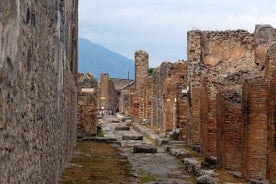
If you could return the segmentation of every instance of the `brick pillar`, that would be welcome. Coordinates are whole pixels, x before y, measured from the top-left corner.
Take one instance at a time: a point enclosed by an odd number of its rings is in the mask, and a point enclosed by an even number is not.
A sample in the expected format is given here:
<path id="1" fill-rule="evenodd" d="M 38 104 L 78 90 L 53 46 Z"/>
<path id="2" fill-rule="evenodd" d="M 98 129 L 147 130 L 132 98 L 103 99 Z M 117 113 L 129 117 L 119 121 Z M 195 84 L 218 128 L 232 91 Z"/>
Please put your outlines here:
<path id="1" fill-rule="evenodd" d="M 176 100 L 175 102 L 176 94 L 176 86 L 174 82 L 175 78 L 170 77 L 166 79 L 164 83 L 164 130 L 169 132 L 171 131 L 175 128 L 176 120 Z"/>
<path id="2" fill-rule="evenodd" d="M 152 122 L 153 117 L 152 117 L 153 115 L 153 81 L 151 76 L 150 76 L 146 79 L 145 88 L 146 86 L 145 96 L 146 100 L 146 104 L 145 107 L 146 105 L 145 118 L 151 121 L 149 122 Z"/>
<path id="3" fill-rule="evenodd" d="M 146 78 L 148 75 L 149 56 L 145 51 L 144 51 L 140 50 L 135 53 L 135 86 L 136 90 L 138 90 L 142 89 L 143 86 Z"/>
<path id="4" fill-rule="evenodd" d="M 276 184 L 276 74 L 274 74 L 270 83 L 270 89 L 269 108 L 269 114 L 268 133 L 268 171 L 267 176 L 270 182 L 270 184 Z"/>
<path id="5" fill-rule="evenodd" d="M 108 109 L 110 108 L 108 103 L 109 101 L 109 75 L 105 73 L 106 74 L 101 74 L 100 89 L 100 97 L 99 101 L 100 107 L 98 108 L 103 109 Z"/>
<path id="6" fill-rule="evenodd" d="M 216 101 L 216 113 L 218 133 L 217 144 L 217 152 L 219 161 L 223 169 L 235 171 L 241 171 L 241 166 L 242 144 L 242 122 L 241 101 L 241 96 L 238 92 L 234 91 L 224 91 L 217 94 Z"/>
<path id="7" fill-rule="evenodd" d="M 139 108 L 139 104 L 137 92 L 136 92 L 134 87 L 131 87 L 130 90 L 130 106 L 129 111 L 130 117 L 131 115 L 133 119 L 136 123 L 137 122 L 139 118 L 138 116 Z"/>
<path id="8" fill-rule="evenodd" d="M 190 89 L 189 100 L 190 98 L 189 107 L 189 132 L 191 133 L 189 136 L 189 144 L 193 145 L 196 144 L 200 145 L 200 96 L 201 96 L 200 92 L 200 88 L 201 78 L 200 80 L 201 72 L 201 65 L 202 61 L 201 57 L 202 53 L 201 48 L 201 32 L 199 31 L 190 31 L 187 33 L 188 49 L 187 47 L 188 65 L 188 76 L 190 84 Z"/>
<path id="9" fill-rule="evenodd" d="M 177 126 L 182 129 L 181 130 L 180 139 L 186 141 L 188 141 L 188 133 L 189 123 L 188 125 L 189 119 L 188 107 L 189 108 L 187 93 L 188 95 L 188 90 L 187 86 L 182 85 L 184 84 L 177 84 L 177 105 L 176 109 L 177 117 Z"/>
<path id="10" fill-rule="evenodd" d="M 243 142 L 242 167 L 242 177 L 249 179 L 266 179 L 267 171 L 267 152 L 268 146 L 267 142 L 268 138 L 268 130 L 267 132 L 268 124 L 268 101 L 269 83 L 263 78 L 260 78 L 248 81 L 244 85 L 243 93 L 242 108 L 244 117 Z"/>

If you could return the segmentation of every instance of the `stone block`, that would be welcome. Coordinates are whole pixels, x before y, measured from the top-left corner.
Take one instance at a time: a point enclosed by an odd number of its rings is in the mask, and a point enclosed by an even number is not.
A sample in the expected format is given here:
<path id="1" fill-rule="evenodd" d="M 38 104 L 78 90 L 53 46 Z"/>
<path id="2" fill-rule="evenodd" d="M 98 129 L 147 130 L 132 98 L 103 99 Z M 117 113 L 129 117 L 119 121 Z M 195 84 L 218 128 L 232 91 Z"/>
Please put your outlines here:
<path id="1" fill-rule="evenodd" d="M 148 146 L 134 146 L 133 149 L 133 153 L 157 153 L 157 148 L 156 147 Z"/>
<path id="2" fill-rule="evenodd" d="M 122 138 L 122 140 L 143 140 L 143 136 L 137 135 L 123 135 Z"/>
<path id="3" fill-rule="evenodd" d="M 117 126 L 119 127 L 115 127 L 115 131 L 129 131 L 130 129 L 130 127 L 128 126 Z"/>

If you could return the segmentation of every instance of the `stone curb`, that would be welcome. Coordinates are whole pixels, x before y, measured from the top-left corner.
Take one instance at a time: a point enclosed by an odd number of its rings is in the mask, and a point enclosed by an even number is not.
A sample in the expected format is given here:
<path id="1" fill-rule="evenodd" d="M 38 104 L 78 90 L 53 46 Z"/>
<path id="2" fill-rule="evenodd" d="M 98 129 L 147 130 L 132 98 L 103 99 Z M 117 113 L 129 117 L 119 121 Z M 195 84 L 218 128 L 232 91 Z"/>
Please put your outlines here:
<path id="1" fill-rule="evenodd" d="M 139 133 L 141 134 L 152 142 L 157 146 L 161 146 L 167 144 L 168 144 L 168 140 L 161 138 L 155 133 L 145 127 L 141 125 L 133 125 L 133 129 Z"/>

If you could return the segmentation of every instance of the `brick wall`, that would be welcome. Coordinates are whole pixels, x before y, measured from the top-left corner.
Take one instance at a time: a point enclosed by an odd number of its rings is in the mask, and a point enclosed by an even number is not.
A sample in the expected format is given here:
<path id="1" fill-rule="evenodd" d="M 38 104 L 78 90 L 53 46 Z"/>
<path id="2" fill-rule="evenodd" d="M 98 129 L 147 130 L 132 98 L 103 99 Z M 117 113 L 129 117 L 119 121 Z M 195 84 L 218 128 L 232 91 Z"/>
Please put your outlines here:
<path id="1" fill-rule="evenodd" d="M 119 91 L 115 89 L 115 87 L 114 82 L 110 79 L 108 74 L 101 74 L 100 88 L 99 103 L 98 108 L 107 112 L 110 113 L 110 111 L 114 113 L 119 111 Z"/>
<path id="2" fill-rule="evenodd" d="M 169 132 L 173 131 L 174 128 L 176 128 L 176 103 L 177 95 L 176 97 L 177 92 L 177 88 L 175 78 L 173 77 L 168 77 L 164 82 L 164 110 L 163 114 L 164 118 L 164 131 Z"/>
<path id="3" fill-rule="evenodd" d="M 3 0 L 0 3 L 0 118 L 0 183 L 56 183 L 59 176 L 70 159 L 73 149 L 76 135 L 77 113 L 77 92 L 75 76 L 77 69 L 77 63 L 78 17 L 77 13 L 78 9 L 78 1 L 63 1 L 59 0 L 51 1 L 19 0 L 15 1 Z"/>
<path id="4" fill-rule="evenodd" d="M 270 87 L 269 106 L 269 112 L 268 131 L 268 167 L 267 176 L 271 184 L 275 184 L 276 182 L 276 75 L 274 74 L 272 79 L 270 83 Z"/>
<path id="5" fill-rule="evenodd" d="M 164 129 L 164 83 L 166 79 L 168 76 L 172 76 L 173 64 L 169 62 L 163 62 L 160 66 L 155 69 L 152 75 L 153 85 L 153 124 L 158 128 Z"/>
<path id="6" fill-rule="evenodd" d="M 241 94 L 236 91 L 222 91 L 224 92 L 219 92 L 216 98 L 216 113 L 218 133 L 217 146 L 218 159 L 221 164 L 222 168 L 225 169 L 235 171 L 241 171 L 241 167 L 242 145 L 242 136 L 243 120 L 241 108 Z"/>
<path id="7" fill-rule="evenodd" d="M 267 128 L 268 116 L 268 105 L 267 107 L 268 100 L 269 86 L 269 82 L 262 78 L 252 80 L 248 81 L 244 84 L 242 105 L 244 118 L 243 139 L 243 144 L 242 169 L 241 167 L 243 177 L 247 178 L 262 179 L 266 179 L 267 171 L 267 142 L 268 132 Z"/>
<path id="8" fill-rule="evenodd" d="M 77 136 L 80 137 L 95 135 L 97 134 L 97 97 L 98 85 L 96 79 L 91 75 L 87 73 L 88 74 L 79 74 L 77 79 L 78 83 L 78 119 L 77 132 Z"/>
<path id="9" fill-rule="evenodd" d="M 200 145 L 200 93 L 201 73 L 203 69 L 203 65 L 201 63 L 202 54 L 201 45 L 202 40 L 201 37 L 201 32 L 199 31 L 189 31 L 187 34 L 187 38 L 188 44 L 187 43 L 188 72 L 188 77 L 190 90 L 189 95 L 189 132 L 188 141 L 190 145 L 194 145 L 195 144 Z"/>

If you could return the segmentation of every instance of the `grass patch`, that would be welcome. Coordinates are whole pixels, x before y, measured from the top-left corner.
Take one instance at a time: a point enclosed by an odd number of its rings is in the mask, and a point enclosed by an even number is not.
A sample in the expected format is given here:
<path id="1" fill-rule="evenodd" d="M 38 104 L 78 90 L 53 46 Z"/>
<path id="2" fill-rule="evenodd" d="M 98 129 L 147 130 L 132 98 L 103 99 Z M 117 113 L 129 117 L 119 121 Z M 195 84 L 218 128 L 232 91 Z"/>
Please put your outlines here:
<path id="1" fill-rule="evenodd" d="M 72 159 L 70 163 L 71 163 L 69 167 L 65 169 L 65 170 L 59 181 L 59 184 L 71 184 L 76 183 L 81 184 L 96 183 L 94 184 L 100 183 L 121 184 L 122 181 L 131 176 L 130 171 L 130 166 L 127 160 L 121 157 L 117 149 L 111 147 L 107 144 L 103 143 L 87 142 L 83 142 L 77 141 L 75 150 L 75 154 Z"/>
<path id="2" fill-rule="evenodd" d="M 141 183 L 147 183 L 151 181 L 155 181 L 155 179 L 154 175 L 151 174 L 151 173 L 141 170 L 139 170 L 137 174 L 138 174 L 138 177 Z"/>
<path id="3" fill-rule="evenodd" d="M 102 132 L 101 130 L 97 132 L 97 137 L 104 137 L 104 135 L 103 130 Z"/>

